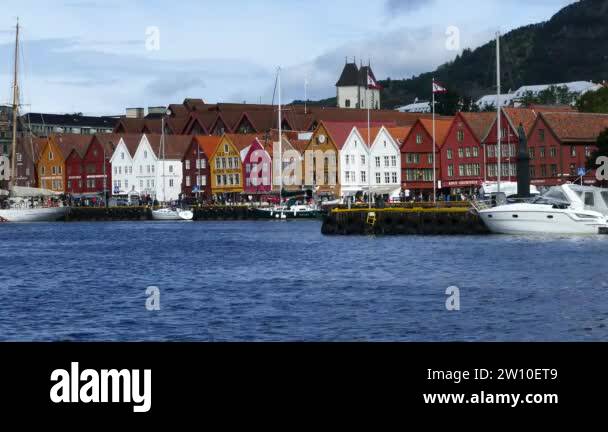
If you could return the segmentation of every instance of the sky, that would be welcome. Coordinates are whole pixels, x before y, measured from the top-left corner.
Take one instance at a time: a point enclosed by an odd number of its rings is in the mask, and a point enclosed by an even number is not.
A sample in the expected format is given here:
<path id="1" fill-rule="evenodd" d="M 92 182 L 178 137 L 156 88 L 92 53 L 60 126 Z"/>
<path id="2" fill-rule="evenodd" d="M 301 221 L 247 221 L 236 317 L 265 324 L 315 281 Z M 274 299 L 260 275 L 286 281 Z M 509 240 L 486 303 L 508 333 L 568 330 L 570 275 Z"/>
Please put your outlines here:
<path id="1" fill-rule="evenodd" d="M 20 73 L 22 112 L 81 113 L 93 115 L 120 115 L 129 107 L 165 106 L 171 103 L 181 103 L 185 97 L 201 98 L 210 103 L 226 102 L 271 103 L 277 67 L 281 67 L 283 102 L 304 98 L 305 93 L 312 100 L 335 96 L 335 86 L 347 58 L 371 64 L 377 78 L 407 78 L 428 71 L 453 58 L 465 48 L 475 48 L 493 38 L 496 31 L 506 32 L 520 26 L 547 20 L 572 0 L 302 0 L 21 0 L 4 9 L 0 19 L 0 103 L 11 102 L 14 26 L 18 16 L 22 27 Z"/>

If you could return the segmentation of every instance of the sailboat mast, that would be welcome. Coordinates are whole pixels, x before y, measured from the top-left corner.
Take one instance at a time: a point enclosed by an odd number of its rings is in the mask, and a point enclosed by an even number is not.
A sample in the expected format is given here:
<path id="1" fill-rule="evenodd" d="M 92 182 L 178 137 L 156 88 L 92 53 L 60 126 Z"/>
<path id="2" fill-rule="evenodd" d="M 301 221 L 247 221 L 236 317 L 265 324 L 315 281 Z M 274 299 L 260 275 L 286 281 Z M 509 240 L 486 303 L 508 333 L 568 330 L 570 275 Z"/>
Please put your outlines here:
<path id="1" fill-rule="evenodd" d="M 501 89 L 500 56 L 500 32 L 497 32 L 496 37 L 497 65 L 497 157 L 498 161 L 497 166 L 498 171 L 497 176 L 497 194 L 500 194 L 501 190 L 502 164 L 502 147 L 501 143 L 502 139 L 501 118 Z"/>
<path id="2" fill-rule="evenodd" d="M 14 75 L 12 115 L 13 126 L 12 129 L 12 138 L 11 161 L 11 170 L 9 178 L 9 190 L 11 190 L 16 179 L 16 152 L 17 134 L 18 112 L 19 104 L 18 99 L 19 99 L 18 76 L 18 56 L 19 52 L 18 48 L 19 42 L 19 33 L 20 29 L 18 20 L 17 18 L 16 31 L 15 48 Z"/>
<path id="3" fill-rule="evenodd" d="M 163 186 L 163 203 L 166 202 L 166 189 L 165 162 L 165 121 L 164 117 L 162 117 L 161 122 L 161 129 L 162 127 L 161 136 L 161 160 L 162 166 Z"/>
<path id="4" fill-rule="evenodd" d="M 277 74 L 278 98 L 278 116 L 279 150 L 279 175 L 280 179 L 279 188 L 279 205 L 283 204 L 282 203 L 282 190 L 283 186 L 282 169 L 283 162 L 282 155 L 282 112 L 281 89 L 281 69 L 279 66 Z"/>

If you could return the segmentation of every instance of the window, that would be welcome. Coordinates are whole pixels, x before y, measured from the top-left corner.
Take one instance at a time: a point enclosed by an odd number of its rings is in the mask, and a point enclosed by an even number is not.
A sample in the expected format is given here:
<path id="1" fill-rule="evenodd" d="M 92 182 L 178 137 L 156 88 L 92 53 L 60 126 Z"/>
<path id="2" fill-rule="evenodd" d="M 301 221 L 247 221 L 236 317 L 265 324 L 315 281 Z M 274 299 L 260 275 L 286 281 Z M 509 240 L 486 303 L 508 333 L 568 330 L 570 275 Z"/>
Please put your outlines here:
<path id="1" fill-rule="evenodd" d="M 447 152 L 447 158 L 448 160 L 452 160 L 453 156 L 453 152 L 452 149 L 448 149 Z"/>
<path id="2" fill-rule="evenodd" d="M 558 169 L 556 164 L 552 164 L 551 167 L 551 176 L 553 177 L 557 177 L 558 173 Z"/>
<path id="3" fill-rule="evenodd" d="M 460 164 L 459 167 L 459 176 L 463 177 L 464 175 L 465 177 L 465 173 L 466 173 L 464 164 Z"/>
<path id="4" fill-rule="evenodd" d="M 586 207 L 590 207 L 592 208 L 595 206 L 594 193 L 592 192 L 586 192 L 584 197 L 585 205 Z"/>
<path id="5" fill-rule="evenodd" d="M 539 129 L 539 140 L 542 142 L 546 141 L 545 140 L 545 130 L 543 129 Z"/>
<path id="6" fill-rule="evenodd" d="M 201 176 L 201 183 L 199 183 L 203 186 L 206 186 L 207 184 L 207 177 L 205 176 Z"/>
<path id="7" fill-rule="evenodd" d="M 448 177 L 453 177 L 454 175 L 454 168 L 453 164 L 449 164 L 451 165 L 448 165 Z"/>
<path id="8" fill-rule="evenodd" d="M 392 183 L 394 183 L 394 184 L 398 183 L 398 177 L 396 172 L 392 172 Z"/>
<path id="9" fill-rule="evenodd" d="M 227 175 L 222 175 L 222 181 L 224 185 L 228 185 Z"/>
<path id="10" fill-rule="evenodd" d="M 361 171 L 361 181 L 362 183 L 366 183 L 367 182 L 366 177 L 366 173 L 365 171 Z"/>
<path id="11" fill-rule="evenodd" d="M 351 155 L 351 164 L 355 165 L 353 164 L 357 163 L 355 161 L 355 155 Z"/>
<path id="12" fill-rule="evenodd" d="M 363 167 L 366 163 L 366 157 L 365 155 L 361 155 L 361 164 Z"/>
<path id="13" fill-rule="evenodd" d="M 122 168 L 120 165 L 118 168 L 118 174 L 121 175 L 122 173 Z"/>
<path id="14" fill-rule="evenodd" d="M 391 165 L 392 167 L 396 167 L 397 165 L 397 156 L 391 156 Z"/>
<path id="15" fill-rule="evenodd" d="M 141 165 L 139 166 L 140 170 L 139 168 L 140 174 L 143 174 L 143 165 Z"/>
<path id="16" fill-rule="evenodd" d="M 125 159 L 125 155 L 123 151 L 121 154 L 121 160 L 124 160 Z"/>
<path id="17" fill-rule="evenodd" d="M 381 166 L 381 158 L 379 157 L 375 157 L 375 163 L 377 168 L 380 168 Z"/>
<path id="18" fill-rule="evenodd" d="M 239 174 L 235 174 L 235 184 L 239 185 L 240 183 L 240 176 Z"/>
<path id="19" fill-rule="evenodd" d="M 530 159 L 534 159 L 535 157 L 535 148 L 533 147 L 532 146 L 529 150 L 529 155 Z"/>
<path id="20" fill-rule="evenodd" d="M 539 152 L 539 157 L 542 158 L 540 159 L 545 158 L 546 152 L 545 147 L 540 147 Z"/>
<path id="21" fill-rule="evenodd" d="M 421 133 L 417 133 L 419 134 L 416 134 L 416 144 L 422 144 L 423 142 L 423 137 Z"/>
<path id="22" fill-rule="evenodd" d="M 17 153 L 16 156 L 17 162 L 22 162 L 22 155 L 21 153 Z"/>
<path id="23" fill-rule="evenodd" d="M 576 157 L 576 148 L 575 146 L 571 146 L 571 157 Z"/>
<path id="24" fill-rule="evenodd" d="M 463 142 L 464 140 L 464 131 L 462 130 L 458 130 L 457 133 L 457 138 L 458 142 Z"/>
<path id="25" fill-rule="evenodd" d="M 206 167 L 206 161 L 205 159 L 201 159 L 200 162 L 200 167 L 201 169 L 205 169 Z"/>
<path id="26" fill-rule="evenodd" d="M 232 158 L 228 158 L 228 168 L 232 168 L 233 166 L 233 162 Z"/>
<path id="27" fill-rule="evenodd" d="M 148 174 L 152 173 L 151 172 L 151 166 L 149 165 L 147 165 L 146 168 Z M 120 169 L 119 167 L 119 171 L 120 173 Z"/>
<path id="28" fill-rule="evenodd" d="M 217 158 L 216 161 L 216 169 L 220 169 L 221 167 L 220 158 Z"/>
<path id="29" fill-rule="evenodd" d="M 351 107 L 351 103 L 350 99 L 346 99 L 345 102 L 345 106 L 346 108 L 350 108 Z"/>
<path id="30" fill-rule="evenodd" d="M 533 178 L 537 177 L 536 176 L 536 171 L 534 166 L 530 166 L 530 176 Z"/>
<path id="31" fill-rule="evenodd" d="M 186 160 L 185 161 L 185 168 L 186 170 L 190 170 L 190 160 L 188 159 Z"/>
<path id="32" fill-rule="evenodd" d="M 589 146 L 585 146 L 585 155 L 588 159 L 591 155 L 591 148 Z"/>
<path id="33" fill-rule="evenodd" d="M 217 185 L 221 185 L 222 183 L 222 177 L 221 175 L 217 175 L 216 181 Z"/>
<path id="34" fill-rule="evenodd" d="M 144 184 L 143 180 L 140 180 L 140 189 L 143 189 L 144 188 Z"/>
<path id="35" fill-rule="evenodd" d="M 550 152 L 551 157 L 556 157 L 557 155 L 557 148 L 555 147 L 551 147 Z"/>
<path id="36" fill-rule="evenodd" d="M 148 154 L 147 151 L 144 151 L 144 159 L 147 159 Z"/>
<path id="37" fill-rule="evenodd" d="M 52 152 L 49 152 L 48 159 L 49 160 L 53 160 L 54 158 L 54 156 Z"/>
<path id="38" fill-rule="evenodd" d="M 466 147 L 465 150 L 465 154 L 467 158 L 470 158 L 471 156 L 471 151 L 470 147 Z"/>
<path id="39" fill-rule="evenodd" d="M 463 148 L 459 148 L 458 150 L 458 154 L 459 158 L 464 158 L 464 150 Z"/>
<path id="40" fill-rule="evenodd" d="M 350 181 L 350 172 L 348 171 L 346 171 L 345 176 L 345 180 L 348 184 Z"/>
<path id="41" fill-rule="evenodd" d="M 381 175 L 380 173 L 376 173 L 376 184 L 380 184 L 381 182 Z"/>
<path id="42" fill-rule="evenodd" d="M 473 157 L 478 157 L 479 155 L 479 148 L 476 146 L 472 148 L 473 150 Z"/>
<path id="43" fill-rule="evenodd" d="M 169 165 L 169 173 L 173 173 L 173 167 L 174 169 L 173 165 Z"/>
<path id="44" fill-rule="evenodd" d="M 385 173 L 385 183 L 388 184 L 390 183 L 390 173 L 386 172 Z"/>
<path id="45" fill-rule="evenodd" d="M 429 164 L 432 164 L 433 162 L 433 154 L 431 153 L 430 152 L 427 156 L 427 160 Z"/>
<path id="46" fill-rule="evenodd" d="M 125 179 L 125 189 L 128 189 L 129 185 L 129 183 L 127 179 Z"/>
<path id="47" fill-rule="evenodd" d="M 170 179 L 169 182 L 169 187 L 172 187 L 170 188 L 174 187 L 174 179 Z"/>
<path id="48" fill-rule="evenodd" d="M 224 153 L 228 153 L 227 154 L 229 153 L 229 148 L 228 144 L 225 144 L 224 147 Z"/>
<path id="49" fill-rule="evenodd" d="M 384 165 L 385 167 L 389 167 L 390 165 L 389 160 L 390 162 L 390 160 L 389 156 L 384 156 Z"/>
<path id="50" fill-rule="evenodd" d="M 545 164 L 541 165 L 541 177 L 547 177 L 547 165 L 543 165 Z"/>
<path id="51" fill-rule="evenodd" d="M 191 185 L 191 178 L 190 176 L 186 176 L 185 182 L 187 187 L 190 187 Z"/>

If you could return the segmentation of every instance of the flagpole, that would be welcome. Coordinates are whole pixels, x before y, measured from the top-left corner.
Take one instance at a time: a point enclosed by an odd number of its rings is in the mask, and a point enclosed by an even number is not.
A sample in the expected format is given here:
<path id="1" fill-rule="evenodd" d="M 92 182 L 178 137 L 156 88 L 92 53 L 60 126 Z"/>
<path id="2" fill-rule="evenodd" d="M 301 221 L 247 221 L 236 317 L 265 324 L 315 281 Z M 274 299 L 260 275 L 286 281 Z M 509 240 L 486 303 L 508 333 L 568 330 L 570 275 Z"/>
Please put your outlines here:
<path id="1" fill-rule="evenodd" d="M 432 94 L 432 126 L 433 132 L 432 130 L 433 136 L 433 156 L 432 154 L 433 162 L 433 201 L 436 205 L 436 159 L 436 140 L 435 117 L 435 82 L 433 77 Z"/>

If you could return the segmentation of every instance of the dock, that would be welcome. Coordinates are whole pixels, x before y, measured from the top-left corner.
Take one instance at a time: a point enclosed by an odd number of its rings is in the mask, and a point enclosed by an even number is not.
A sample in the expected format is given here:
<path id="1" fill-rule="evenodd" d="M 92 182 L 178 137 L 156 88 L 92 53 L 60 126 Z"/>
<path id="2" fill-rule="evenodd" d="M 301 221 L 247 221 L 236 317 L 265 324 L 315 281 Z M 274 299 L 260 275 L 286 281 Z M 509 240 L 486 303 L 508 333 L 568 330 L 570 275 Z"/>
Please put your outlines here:
<path id="1" fill-rule="evenodd" d="M 324 217 L 322 231 L 323 235 L 482 235 L 490 233 L 478 215 L 470 207 L 455 207 L 421 208 L 394 208 L 372 209 L 367 208 L 347 209 L 335 209 Z"/>

